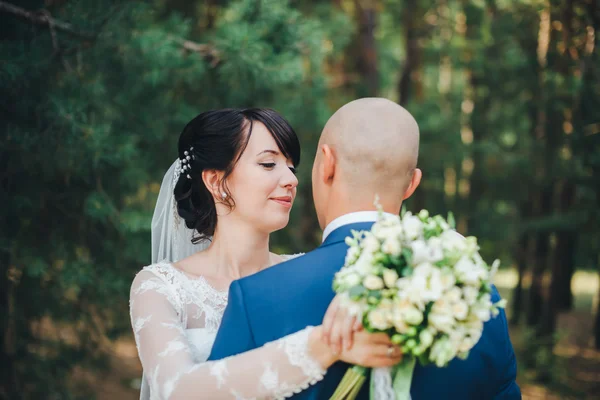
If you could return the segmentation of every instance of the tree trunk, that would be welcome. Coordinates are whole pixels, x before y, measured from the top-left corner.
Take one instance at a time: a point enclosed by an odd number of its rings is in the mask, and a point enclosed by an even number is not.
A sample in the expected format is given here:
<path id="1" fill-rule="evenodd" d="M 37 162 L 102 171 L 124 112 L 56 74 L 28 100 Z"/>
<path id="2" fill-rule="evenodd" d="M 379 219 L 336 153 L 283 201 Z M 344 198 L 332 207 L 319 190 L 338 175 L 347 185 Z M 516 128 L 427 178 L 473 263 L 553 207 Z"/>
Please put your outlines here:
<path id="1" fill-rule="evenodd" d="M 12 306 L 12 283 L 9 276 L 10 258 L 9 252 L 1 251 L 0 254 L 0 350 L 0 399 L 11 399 L 19 397 L 19 391 L 18 382 L 16 378 L 15 353 L 15 333 Z"/>
<path id="2" fill-rule="evenodd" d="M 512 310 L 511 317 L 511 324 L 518 325 L 521 319 L 522 311 L 524 310 L 523 291 L 523 280 L 530 261 L 529 253 L 531 240 L 529 233 L 522 233 L 519 239 L 516 250 L 515 258 L 517 266 L 518 280 L 513 292 Z M 528 218 L 529 216 L 522 215 L 522 217 Z"/>
<path id="3" fill-rule="evenodd" d="M 406 55 L 398 87 L 399 104 L 406 107 L 411 97 L 411 89 L 413 76 L 417 68 L 420 61 L 420 54 L 418 46 L 417 35 L 415 12 L 417 4 L 416 0 L 406 0 L 403 12 L 403 16 L 404 38 Z"/>
<path id="4" fill-rule="evenodd" d="M 541 314 L 543 309 L 543 278 L 548 258 L 548 253 L 550 249 L 550 242 L 549 233 L 545 231 L 541 231 L 536 234 L 534 257 L 533 267 L 531 279 L 531 284 L 528 295 L 527 320 L 528 325 L 534 326 L 539 323 Z M 551 209 L 552 191 L 546 189 L 539 192 L 538 208 L 534 214 L 539 218 L 548 215 Z"/>
<path id="5" fill-rule="evenodd" d="M 359 97 L 375 96 L 378 94 L 379 86 L 379 81 L 377 57 L 377 51 L 375 35 L 375 30 L 377 26 L 377 12 L 374 1 L 355 0 L 355 4 L 357 12 L 358 26 L 358 38 L 359 52 L 357 68 L 364 84 L 358 86 Z"/>

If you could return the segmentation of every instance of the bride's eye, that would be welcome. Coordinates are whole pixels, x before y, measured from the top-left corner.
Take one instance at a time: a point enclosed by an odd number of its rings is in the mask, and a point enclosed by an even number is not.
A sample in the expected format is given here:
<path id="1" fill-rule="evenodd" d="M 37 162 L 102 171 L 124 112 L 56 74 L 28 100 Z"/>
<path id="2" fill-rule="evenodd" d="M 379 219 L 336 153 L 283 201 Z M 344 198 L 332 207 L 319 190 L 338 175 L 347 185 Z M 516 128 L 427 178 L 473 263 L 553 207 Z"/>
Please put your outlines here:
<path id="1" fill-rule="evenodd" d="M 296 175 L 297 173 L 297 169 L 294 167 L 288 167 L 293 174 Z"/>
<path id="2" fill-rule="evenodd" d="M 266 169 L 270 169 L 269 170 L 274 168 L 277 165 L 274 163 L 260 163 L 258 164 L 262 166 Z"/>

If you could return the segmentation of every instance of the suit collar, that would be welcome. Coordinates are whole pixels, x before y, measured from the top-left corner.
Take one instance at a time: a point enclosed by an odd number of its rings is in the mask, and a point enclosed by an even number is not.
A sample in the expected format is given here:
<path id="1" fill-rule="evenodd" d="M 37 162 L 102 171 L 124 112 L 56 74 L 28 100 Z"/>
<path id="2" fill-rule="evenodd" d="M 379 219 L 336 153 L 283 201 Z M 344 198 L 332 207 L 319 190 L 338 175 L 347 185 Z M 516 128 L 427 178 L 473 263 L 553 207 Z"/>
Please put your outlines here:
<path id="1" fill-rule="evenodd" d="M 342 226 L 332 231 L 325 239 L 322 246 L 324 246 L 345 241 L 345 237 L 352 237 L 351 231 L 354 230 L 360 231 L 363 230 L 370 230 L 374 222 L 369 221 L 367 222 L 360 222 L 348 224 Z"/>

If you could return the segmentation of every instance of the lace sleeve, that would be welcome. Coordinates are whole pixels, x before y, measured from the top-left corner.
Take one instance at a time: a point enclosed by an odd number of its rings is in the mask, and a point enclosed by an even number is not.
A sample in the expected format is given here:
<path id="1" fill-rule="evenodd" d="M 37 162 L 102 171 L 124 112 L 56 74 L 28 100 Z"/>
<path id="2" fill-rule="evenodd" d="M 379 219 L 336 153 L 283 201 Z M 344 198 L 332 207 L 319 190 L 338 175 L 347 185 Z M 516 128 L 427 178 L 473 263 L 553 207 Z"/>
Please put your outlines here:
<path id="1" fill-rule="evenodd" d="M 297 393 L 322 379 L 325 373 L 321 365 L 311 357 L 308 351 L 308 339 L 312 328 L 310 327 L 268 344 L 260 348 L 215 362 L 197 363 L 193 359 L 191 349 L 174 302 L 175 298 L 163 281 L 150 272 L 142 270 L 133 282 L 131 293 L 131 320 L 139 355 L 153 398 L 165 399 L 196 399 L 209 393 L 211 399 L 222 400 L 226 399 L 285 398 Z"/>

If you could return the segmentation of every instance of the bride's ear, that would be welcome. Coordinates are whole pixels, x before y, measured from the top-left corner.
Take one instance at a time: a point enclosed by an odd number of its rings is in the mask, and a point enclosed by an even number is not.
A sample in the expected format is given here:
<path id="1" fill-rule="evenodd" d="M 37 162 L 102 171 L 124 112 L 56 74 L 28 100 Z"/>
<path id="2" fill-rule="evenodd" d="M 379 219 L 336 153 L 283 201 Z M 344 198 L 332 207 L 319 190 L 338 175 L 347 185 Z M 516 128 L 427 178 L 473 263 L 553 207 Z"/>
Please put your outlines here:
<path id="1" fill-rule="evenodd" d="M 221 199 L 222 177 L 223 173 L 221 171 L 213 170 L 202 170 L 202 179 L 206 187 L 215 199 Z"/>
<path id="2" fill-rule="evenodd" d="M 408 187 L 405 192 L 403 198 L 403 200 L 405 200 L 411 196 L 419 185 L 422 177 L 422 172 L 419 168 L 415 168 L 414 170 L 410 181 Z"/>

